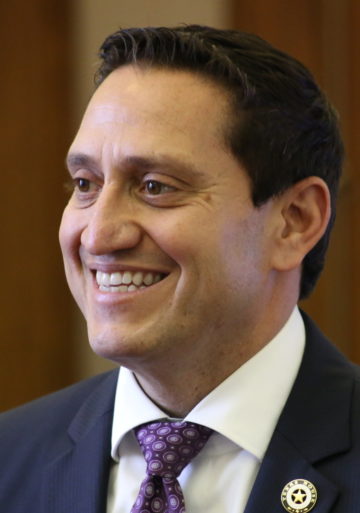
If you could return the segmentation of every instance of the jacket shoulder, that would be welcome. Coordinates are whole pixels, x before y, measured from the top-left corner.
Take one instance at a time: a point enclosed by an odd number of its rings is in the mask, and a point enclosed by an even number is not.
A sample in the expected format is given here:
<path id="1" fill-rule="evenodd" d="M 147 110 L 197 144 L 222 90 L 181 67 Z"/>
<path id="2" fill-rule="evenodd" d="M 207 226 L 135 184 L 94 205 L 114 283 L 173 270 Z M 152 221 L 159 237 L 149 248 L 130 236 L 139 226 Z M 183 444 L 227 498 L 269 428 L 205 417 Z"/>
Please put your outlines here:
<path id="1" fill-rule="evenodd" d="M 115 389 L 118 371 L 116 369 L 79 382 L 60 390 L 34 400 L 11 410 L 6 411 L 0 414 L 0 454 L 2 448 L 13 440 L 19 440 L 23 437 L 42 438 L 46 432 L 48 437 L 52 431 L 62 431 L 67 428 L 81 406 L 93 392 L 100 387 L 108 385 L 109 390 Z"/>
<path id="2" fill-rule="evenodd" d="M 76 445 L 76 436 L 86 438 L 87 429 L 92 433 L 92 426 L 97 425 L 99 419 L 110 419 L 112 411 L 118 372 L 112 371 L 81 382 L 23 405 L 0 415 L 0 458 L 6 471 L 1 473 L 0 482 L 0 512 L 22 513 L 26 511 L 50 511 L 42 502 L 49 496 L 47 477 L 59 458 L 65 460 L 72 454 Z M 99 436 L 102 445 L 109 443 L 111 427 L 110 423 L 106 421 L 103 436 Z M 95 445 L 93 442 L 85 453 L 91 452 L 92 456 L 98 454 L 102 455 L 101 449 L 94 449 Z M 52 488 L 57 485 L 55 480 L 52 484 Z"/>

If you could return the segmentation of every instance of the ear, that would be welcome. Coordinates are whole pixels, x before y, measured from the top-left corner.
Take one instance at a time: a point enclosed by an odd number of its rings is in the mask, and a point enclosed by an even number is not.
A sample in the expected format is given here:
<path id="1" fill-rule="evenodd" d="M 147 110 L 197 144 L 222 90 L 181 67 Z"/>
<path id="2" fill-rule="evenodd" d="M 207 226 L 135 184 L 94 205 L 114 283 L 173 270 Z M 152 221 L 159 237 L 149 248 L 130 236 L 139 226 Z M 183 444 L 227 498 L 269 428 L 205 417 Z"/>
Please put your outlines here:
<path id="1" fill-rule="evenodd" d="M 275 250 L 273 254 L 273 268 L 280 271 L 288 271 L 300 267 L 303 259 L 321 238 L 325 232 L 330 218 L 330 195 L 328 187 L 322 179 L 315 176 L 311 176 L 293 185 L 275 200 L 277 213 L 275 244 Z"/>

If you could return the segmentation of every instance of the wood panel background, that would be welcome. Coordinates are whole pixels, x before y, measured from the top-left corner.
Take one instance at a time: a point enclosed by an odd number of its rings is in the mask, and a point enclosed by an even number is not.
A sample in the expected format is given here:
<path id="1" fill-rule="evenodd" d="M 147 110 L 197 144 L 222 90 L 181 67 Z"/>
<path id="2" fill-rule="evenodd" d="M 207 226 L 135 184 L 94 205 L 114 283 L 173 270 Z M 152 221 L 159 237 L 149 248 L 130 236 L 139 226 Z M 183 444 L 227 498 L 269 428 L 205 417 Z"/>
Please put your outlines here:
<path id="1" fill-rule="evenodd" d="M 74 305 L 66 286 L 57 238 L 57 231 L 63 206 L 66 200 L 62 187 L 64 176 L 63 158 L 74 131 L 69 121 L 74 118 L 72 104 L 74 83 L 70 71 L 73 60 L 73 5 L 67 0 L 14 0 L 0 3 L 0 56 L 2 64 L 0 86 L 0 158 L 2 177 L 0 190 L 2 293 L 0 297 L 0 339 L 1 361 L 0 384 L 0 411 L 66 385 L 79 378 L 79 355 L 78 324 L 74 320 Z M 360 164 L 360 69 L 359 65 L 360 45 L 360 2 L 352 0 L 227 0 L 228 26 L 258 33 L 276 45 L 296 56 L 311 68 L 341 114 L 348 155 L 339 201 L 338 219 L 329 253 L 327 265 L 315 294 L 303 306 L 317 320 L 321 327 L 353 359 L 360 363 L 360 243 L 359 239 L 360 217 L 358 210 L 360 183 L 358 168 Z"/>
<path id="2" fill-rule="evenodd" d="M 71 301 L 65 283 L 57 236 L 58 225 L 65 198 L 62 192 L 64 177 L 64 158 L 66 147 L 70 140 L 68 125 L 69 114 L 68 23 L 67 2 L 54 0 L 13 0 L 0 3 L 0 55 L 1 69 L 0 92 L 0 148 L 1 180 L 0 184 L 2 292 L 0 298 L 0 346 L 1 362 L 0 385 L 0 409 L 5 409 L 65 385 L 74 379 L 72 358 L 71 321 Z"/>
<path id="3" fill-rule="evenodd" d="M 348 71 L 347 92 L 349 100 L 348 131 L 347 133 L 349 170 L 351 189 L 351 216 L 349 221 L 349 225 L 351 252 L 351 260 L 349 265 L 351 278 L 351 345 L 349 353 L 354 361 L 360 362 L 360 240 L 360 92 L 360 32 L 359 28 L 360 22 L 360 2 L 356 0 L 352 0 L 349 5 L 347 14 L 348 18 L 347 45 L 347 55 Z"/>
<path id="4" fill-rule="evenodd" d="M 310 68 L 340 114 L 347 151 L 347 159 L 339 197 L 337 219 L 328 254 L 327 263 L 316 290 L 310 298 L 302 303 L 302 307 L 310 313 L 327 335 L 331 337 L 341 349 L 360 364 L 360 280 L 359 271 L 360 249 L 359 237 L 360 219 L 358 206 L 360 184 L 359 171 L 360 161 L 359 140 L 360 104 L 359 98 L 360 80 L 359 60 L 360 42 L 360 3 L 356 0 L 295 0 L 291 2 L 284 0 L 233 0 L 231 23 L 234 28 L 256 33 L 280 48 L 295 56 Z"/>

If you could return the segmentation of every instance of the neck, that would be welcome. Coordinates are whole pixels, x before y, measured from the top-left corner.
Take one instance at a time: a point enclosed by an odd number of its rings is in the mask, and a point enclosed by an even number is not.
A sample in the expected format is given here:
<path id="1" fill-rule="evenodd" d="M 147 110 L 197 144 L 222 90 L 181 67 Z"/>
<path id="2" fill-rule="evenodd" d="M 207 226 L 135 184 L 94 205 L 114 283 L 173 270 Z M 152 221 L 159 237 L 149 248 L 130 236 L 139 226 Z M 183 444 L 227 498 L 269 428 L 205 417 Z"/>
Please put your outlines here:
<path id="1" fill-rule="evenodd" d="M 265 346 L 278 332 L 286 322 L 291 313 L 292 307 L 287 312 L 277 318 L 272 317 L 272 322 L 270 326 L 263 322 L 256 325 L 256 329 L 248 334 L 244 329 L 241 336 L 228 337 L 225 341 L 223 337 L 212 341 L 208 337 L 204 342 L 199 341 L 191 346 L 198 349 L 197 354 L 192 353 L 190 357 L 186 355 L 180 359 L 178 353 L 173 359 L 167 355 L 165 359 L 158 358 L 152 364 L 144 365 L 143 361 L 141 367 L 133 370 L 139 384 L 150 399 L 166 413 L 171 416 L 183 418 L 205 397 L 228 377 Z"/>

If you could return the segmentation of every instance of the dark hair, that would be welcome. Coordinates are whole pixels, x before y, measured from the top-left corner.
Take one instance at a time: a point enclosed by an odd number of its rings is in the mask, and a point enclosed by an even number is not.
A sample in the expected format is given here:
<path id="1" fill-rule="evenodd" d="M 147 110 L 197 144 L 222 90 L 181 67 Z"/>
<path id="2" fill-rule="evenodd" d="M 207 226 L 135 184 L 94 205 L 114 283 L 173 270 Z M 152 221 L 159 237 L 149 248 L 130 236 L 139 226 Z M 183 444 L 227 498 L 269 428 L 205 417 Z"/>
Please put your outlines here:
<path id="1" fill-rule="evenodd" d="M 96 83 L 100 84 L 114 69 L 127 64 L 134 64 L 189 71 L 205 76 L 224 87 L 230 93 L 233 109 L 231 126 L 226 136 L 226 142 L 234 155 L 244 166 L 251 180 L 253 204 L 258 207 L 270 198 L 280 194 L 293 184 L 309 176 L 320 176 L 327 184 L 331 193 L 332 214 L 325 235 L 304 258 L 299 298 L 304 298 L 311 292 L 323 267 L 331 229 L 335 218 L 335 204 L 343 157 L 343 148 L 336 114 L 310 73 L 300 62 L 272 46 L 258 36 L 233 30 L 220 30 L 203 26 L 191 25 L 172 28 L 161 27 L 136 28 L 119 30 L 106 39 L 99 52 L 102 62 L 96 75 Z"/>

